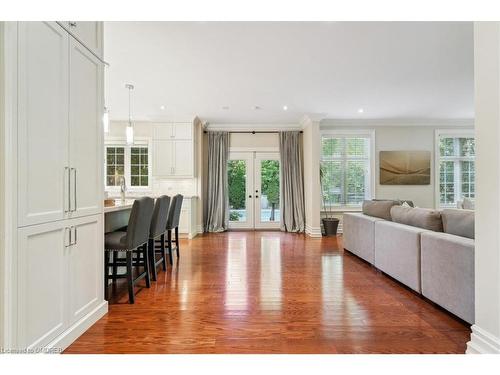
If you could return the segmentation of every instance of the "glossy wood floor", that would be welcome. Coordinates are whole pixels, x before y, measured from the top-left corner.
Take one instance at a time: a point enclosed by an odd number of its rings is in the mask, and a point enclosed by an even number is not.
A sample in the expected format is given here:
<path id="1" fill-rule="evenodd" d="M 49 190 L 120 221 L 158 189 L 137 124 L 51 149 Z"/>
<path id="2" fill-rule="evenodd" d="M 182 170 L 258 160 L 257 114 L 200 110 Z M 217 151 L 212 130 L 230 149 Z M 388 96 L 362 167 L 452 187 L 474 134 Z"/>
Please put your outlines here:
<path id="1" fill-rule="evenodd" d="M 128 305 L 126 287 L 119 285 L 110 303 L 109 312 L 67 349 L 65 353 L 464 353 L 470 333 L 469 327 L 442 310 L 431 304 L 358 258 L 342 250 L 341 238 L 311 239 L 301 235 L 276 232 L 232 232 L 206 235 L 181 242 L 181 258 L 173 268 L 159 274 L 159 280 L 149 289 L 142 287 L 136 288 L 136 305 Z"/>

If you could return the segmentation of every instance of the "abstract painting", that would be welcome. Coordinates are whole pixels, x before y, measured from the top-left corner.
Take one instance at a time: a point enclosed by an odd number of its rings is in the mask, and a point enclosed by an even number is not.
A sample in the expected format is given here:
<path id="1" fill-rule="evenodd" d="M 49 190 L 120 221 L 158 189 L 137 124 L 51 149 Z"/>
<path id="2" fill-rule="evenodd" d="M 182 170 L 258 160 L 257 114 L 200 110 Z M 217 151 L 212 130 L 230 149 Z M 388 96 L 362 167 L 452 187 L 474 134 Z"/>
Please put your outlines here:
<path id="1" fill-rule="evenodd" d="M 430 185 L 431 160 L 431 155 L 429 151 L 380 151 L 380 185 Z"/>

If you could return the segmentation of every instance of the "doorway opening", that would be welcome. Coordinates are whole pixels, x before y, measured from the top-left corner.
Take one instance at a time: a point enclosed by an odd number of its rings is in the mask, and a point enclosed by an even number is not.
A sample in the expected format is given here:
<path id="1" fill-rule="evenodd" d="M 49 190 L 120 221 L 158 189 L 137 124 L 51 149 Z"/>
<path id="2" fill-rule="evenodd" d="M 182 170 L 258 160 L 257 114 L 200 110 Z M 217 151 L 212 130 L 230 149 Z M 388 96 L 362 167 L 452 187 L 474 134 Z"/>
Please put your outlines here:
<path id="1" fill-rule="evenodd" d="M 228 164 L 229 200 L 229 228 L 234 229 L 279 229 L 281 217 L 280 208 L 280 165 L 278 152 L 231 152 Z"/>

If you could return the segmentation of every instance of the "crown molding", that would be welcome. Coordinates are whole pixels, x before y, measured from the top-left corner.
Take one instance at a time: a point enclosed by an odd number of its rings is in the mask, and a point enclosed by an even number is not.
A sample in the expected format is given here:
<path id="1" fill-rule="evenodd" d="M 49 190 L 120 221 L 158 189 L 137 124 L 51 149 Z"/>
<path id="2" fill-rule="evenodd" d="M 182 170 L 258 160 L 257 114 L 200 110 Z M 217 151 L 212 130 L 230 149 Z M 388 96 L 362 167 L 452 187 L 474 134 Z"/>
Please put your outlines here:
<path id="1" fill-rule="evenodd" d="M 325 129 L 332 127 L 386 127 L 390 126 L 405 127 L 411 127 L 415 126 L 424 127 L 474 127 L 474 118 L 469 119 L 325 119 L 320 122 L 320 128 Z"/>
<path id="2" fill-rule="evenodd" d="M 209 123 L 205 129 L 212 131 L 280 131 L 297 130 L 301 130 L 301 125 L 296 123 L 280 124 L 274 124 L 272 123 L 268 124 L 264 123 L 250 124 L 241 124 L 237 123 L 235 124 L 225 124 Z"/>

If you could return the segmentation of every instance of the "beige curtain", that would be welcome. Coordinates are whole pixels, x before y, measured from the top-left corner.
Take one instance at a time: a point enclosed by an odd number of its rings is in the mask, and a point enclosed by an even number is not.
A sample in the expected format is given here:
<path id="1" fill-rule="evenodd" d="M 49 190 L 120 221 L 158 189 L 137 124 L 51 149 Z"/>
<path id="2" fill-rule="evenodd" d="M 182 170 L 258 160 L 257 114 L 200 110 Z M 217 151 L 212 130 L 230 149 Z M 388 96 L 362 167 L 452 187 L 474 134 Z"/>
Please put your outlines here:
<path id="1" fill-rule="evenodd" d="M 227 172 L 227 166 L 229 154 L 229 132 L 208 132 L 208 165 L 207 194 L 206 198 L 207 206 L 204 227 L 204 232 L 222 232 L 228 229 L 229 217 L 228 218 L 229 206 L 228 177 Z"/>
<path id="2" fill-rule="evenodd" d="M 281 223 L 281 230 L 288 232 L 304 232 L 305 228 L 304 180 L 303 175 L 303 165 L 302 160 L 303 156 L 300 132 L 296 131 L 288 131 L 286 132 L 280 132 L 280 172 L 281 176 L 280 197 Z"/>

